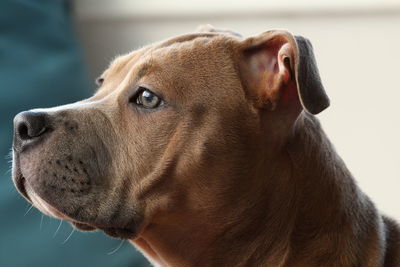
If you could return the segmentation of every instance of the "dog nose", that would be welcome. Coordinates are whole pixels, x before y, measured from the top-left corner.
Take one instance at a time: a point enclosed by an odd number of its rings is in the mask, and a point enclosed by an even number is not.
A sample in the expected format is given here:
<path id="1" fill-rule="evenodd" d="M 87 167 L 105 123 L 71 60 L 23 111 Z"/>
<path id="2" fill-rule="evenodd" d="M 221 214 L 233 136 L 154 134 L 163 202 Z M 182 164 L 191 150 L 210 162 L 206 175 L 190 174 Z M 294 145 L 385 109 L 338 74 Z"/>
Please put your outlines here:
<path id="1" fill-rule="evenodd" d="M 20 151 L 24 149 L 24 147 L 40 139 L 41 136 L 49 129 L 48 124 L 47 114 L 43 112 L 39 112 L 25 111 L 27 112 L 22 112 L 16 115 L 14 119 L 14 149 Z"/>

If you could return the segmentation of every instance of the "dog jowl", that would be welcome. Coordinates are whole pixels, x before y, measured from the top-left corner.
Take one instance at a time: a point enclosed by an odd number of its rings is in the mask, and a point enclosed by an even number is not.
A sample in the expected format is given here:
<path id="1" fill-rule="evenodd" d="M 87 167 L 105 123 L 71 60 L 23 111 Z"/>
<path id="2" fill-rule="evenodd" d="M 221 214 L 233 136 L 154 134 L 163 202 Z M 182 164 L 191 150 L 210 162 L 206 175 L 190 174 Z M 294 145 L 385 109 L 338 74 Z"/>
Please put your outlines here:
<path id="1" fill-rule="evenodd" d="M 93 96 L 80 102 L 48 109 L 35 109 L 18 114 L 14 119 L 13 179 L 20 193 L 44 214 L 69 221 L 80 230 L 101 230 L 114 237 L 130 240 L 155 265 L 174 266 L 400 266 L 400 232 L 397 223 L 379 213 L 370 199 L 359 190 L 353 178 L 324 133 L 315 115 L 329 106 L 329 100 L 322 85 L 311 45 L 307 39 L 282 30 L 272 30 L 250 38 L 243 38 L 238 34 L 206 26 L 193 33 L 172 38 L 116 58 L 98 80 L 99 88 Z"/>

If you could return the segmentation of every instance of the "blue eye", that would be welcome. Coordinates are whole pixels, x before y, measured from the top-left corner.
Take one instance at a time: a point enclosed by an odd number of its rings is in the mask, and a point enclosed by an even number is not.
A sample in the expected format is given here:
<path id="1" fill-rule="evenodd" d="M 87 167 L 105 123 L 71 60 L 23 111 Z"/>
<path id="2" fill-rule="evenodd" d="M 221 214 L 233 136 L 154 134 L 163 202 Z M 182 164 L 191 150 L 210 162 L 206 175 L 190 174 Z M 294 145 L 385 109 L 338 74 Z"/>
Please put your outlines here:
<path id="1" fill-rule="evenodd" d="M 149 90 L 144 88 L 144 89 L 139 92 L 134 100 L 136 104 L 144 108 L 151 109 L 153 109 L 159 107 L 162 103 L 162 102 L 161 98 Z"/>

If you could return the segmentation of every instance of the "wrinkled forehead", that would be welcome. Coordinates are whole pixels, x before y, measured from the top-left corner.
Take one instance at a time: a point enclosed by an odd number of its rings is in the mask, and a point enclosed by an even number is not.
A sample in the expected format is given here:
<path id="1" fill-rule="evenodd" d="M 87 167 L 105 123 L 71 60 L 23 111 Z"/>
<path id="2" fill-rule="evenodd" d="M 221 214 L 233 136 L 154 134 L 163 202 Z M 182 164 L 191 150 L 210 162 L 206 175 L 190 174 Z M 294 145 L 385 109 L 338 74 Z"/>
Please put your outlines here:
<path id="1" fill-rule="evenodd" d="M 232 63 L 232 58 L 233 48 L 239 37 L 231 34 L 223 33 L 197 33 L 180 36 L 158 43 L 150 45 L 117 58 L 111 63 L 109 68 L 103 73 L 102 77 L 109 83 L 120 83 L 123 81 L 130 84 L 141 80 L 144 84 L 150 80 L 154 83 L 163 84 L 163 87 L 185 87 L 185 85 L 167 84 L 173 82 L 178 82 L 176 78 L 181 82 L 196 77 L 202 76 L 204 80 L 210 71 L 216 70 Z M 111 90 L 111 88 L 102 88 L 101 90 Z"/>

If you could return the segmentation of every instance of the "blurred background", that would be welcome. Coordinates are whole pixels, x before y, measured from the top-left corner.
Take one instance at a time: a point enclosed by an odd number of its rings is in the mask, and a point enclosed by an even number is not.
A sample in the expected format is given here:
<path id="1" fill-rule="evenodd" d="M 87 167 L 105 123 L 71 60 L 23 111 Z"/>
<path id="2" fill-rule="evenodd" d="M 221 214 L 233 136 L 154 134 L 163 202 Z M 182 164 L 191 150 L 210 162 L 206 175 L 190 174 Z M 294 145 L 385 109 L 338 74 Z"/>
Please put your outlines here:
<path id="1" fill-rule="evenodd" d="M 314 1 L 264 0 L 228 1 L 148 0 L 144 1 L 126 0 L 3 0 L 0 4 L 0 117 L 0 148 L 1 158 L 5 158 L 11 146 L 13 116 L 20 111 L 36 107 L 47 107 L 75 101 L 91 94 L 94 89 L 93 81 L 108 65 L 113 58 L 153 42 L 193 31 L 201 24 L 211 24 L 218 28 L 228 28 L 247 36 L 255 35 L 272 28 L 285 28 L 292 32 L 309 38 L 313 44 L 322 79 L 331 100 L 331 107 L 318 116 L 329 136 L 361 187 L 375 202 L 381 211 L 400 220 L 400 118 L 400 84 L 399 80 L 400 44 L 400 2 L 396 0 L 346 0 Z M 65 223 L 57 230 L 60 221 L 43 216 L 19 197 L 11 182 L 7 159 L 0 161 L 0 266 L 147 266 L 147 262 L 127 243 L 121 243 L 100 233 L 95 234 L 75 232 L 70 237 L 71 227 Z"/>

